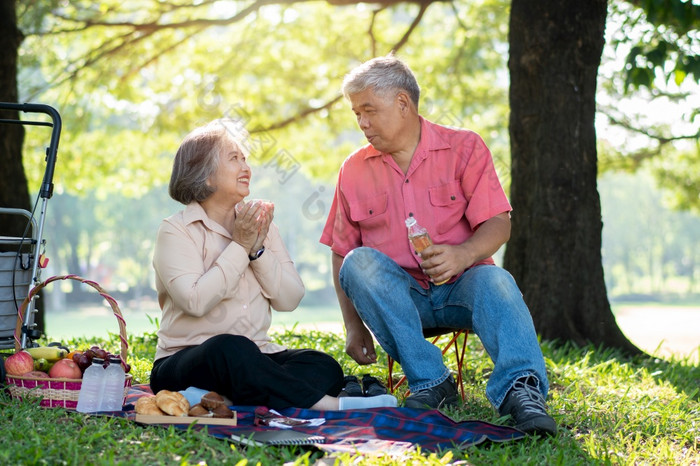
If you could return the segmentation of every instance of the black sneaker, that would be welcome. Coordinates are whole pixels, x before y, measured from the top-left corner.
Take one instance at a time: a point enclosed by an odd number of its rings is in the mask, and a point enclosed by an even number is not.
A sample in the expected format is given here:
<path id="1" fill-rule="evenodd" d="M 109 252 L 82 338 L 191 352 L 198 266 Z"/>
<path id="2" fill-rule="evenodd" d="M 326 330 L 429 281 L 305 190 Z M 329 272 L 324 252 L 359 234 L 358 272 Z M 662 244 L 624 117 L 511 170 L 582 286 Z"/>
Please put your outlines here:
<path id="1" fill-rule="evenodd" d="M 407 397 L 404 403 L 404 407 L 424 409 L 438 409 L 450 406 L 457 406 L 459 397 L 457 390 L 457 386 L 451 374 L 448 378 L 437 386 L 421 390 Z"/>
<path id="2" fill-rule="evenodd" d="M 557 431 L 557 425 L 553 418 L 546 413 L 546 404 L 544 398 L 537 387 L 537 379 L 532 376 L 527 376 L 517 380 L 507 395 L 499 410 L 501 416 L 509 415 L 513 418 L 516 428 L 528 434 L 542 434 L 555 435 Z"/>
<path id="3" fill-rule="evenodd" d="M 362 387 L 357 377 L 353 375 L 349 375 L 344 377 L 344 386 L 341 391 L 338 397 L 344 397 L 348 396 L 353 397 L 363 397 L 363 392 Z"/>
<path id="4" fill-rule="evenodd" d="M 376 378 L 368 374 L 365 374 L 362 379 L 362 385 L 363 391 L 365 396 L 376 396 L 380 395 L 387 394 L 387 388 Z"/>

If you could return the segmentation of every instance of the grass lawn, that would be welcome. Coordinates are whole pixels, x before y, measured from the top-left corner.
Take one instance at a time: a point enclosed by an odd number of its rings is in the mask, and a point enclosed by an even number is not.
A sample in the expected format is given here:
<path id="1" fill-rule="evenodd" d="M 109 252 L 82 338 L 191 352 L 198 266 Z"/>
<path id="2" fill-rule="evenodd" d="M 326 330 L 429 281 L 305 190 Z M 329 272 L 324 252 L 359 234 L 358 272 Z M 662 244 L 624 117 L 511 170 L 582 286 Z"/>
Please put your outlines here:
<path id="1" fill-rule="evenodd" d="M 295 447 L 243 448 L 200 432 L 158 427 L 142 427 L 122 419 L 88 416 L 59 409 L 43 409 L 34 403 L 13 401 L 4 392 L 0 394 L 0 424 L 3 437 L 0 464 L 235 464 L 239 465 L 318 464 L 402 465 L 407 464 L 531 464 L 535 465 L 608 464 L 698 465 L 700 461 L 700 366 L 685 359 L 625 358 L 613 351 L 590 348 L 575 348 L 544 343 L 543 347 L 551 382 L 550 410 L 561 428 L 557 437 L 544 439 L 530 438 L 506 444 L 486 444 L 481 446 L 430 453 L 419 451 L 404 457 L 375 457 L 344 454 L 332 457 L 317 450 L 305 450 Z M 478 419 L 496 423 L 508 422 L 497 417 L 484 396 L 484 388 L 492 366 L 478 339 L 470 335 L 465 373 L 468 395 L 464 405 L 447 413 L 458 420 Z M 275 334 L 280 341 L 292 347 L 313 347 L 330 353 L 339 360 L 348 374 L 370 372 L 375 376 L 386 377 L 386 359 L 382 353 L 378 365 L 361 369 L 344 354 L 342 336 L 328 332 L 294 329 Z M 129 333 L 129 357 L 136 382 L 147 382 L 155 345 L 155 334 L 151 331 L 137 335 Z M 98 338 L 65 340 L 74 348 L 98 343 L 116 352 L 118 343 L 112 334 L 108 339 Z"/>

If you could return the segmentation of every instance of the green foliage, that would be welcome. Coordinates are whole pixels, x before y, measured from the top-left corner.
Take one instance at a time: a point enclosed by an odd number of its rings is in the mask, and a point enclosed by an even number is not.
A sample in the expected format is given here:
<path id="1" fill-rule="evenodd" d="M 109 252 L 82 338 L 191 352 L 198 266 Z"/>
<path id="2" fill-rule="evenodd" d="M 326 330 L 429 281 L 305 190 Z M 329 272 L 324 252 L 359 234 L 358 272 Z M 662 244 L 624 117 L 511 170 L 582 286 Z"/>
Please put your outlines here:
<path id="1" fill-rule="evenodd" d="M 627 32 L 623 38 L 615 41 L 616 45 L 631 44 L 631 49 L 628 54 L 625 66 L 625 88 L 630 89 L 642 87 L 654 88 L 657 76 L 661 75 L 665 82 L 673 81 L 677 85 L 690 78 L 696 82 L 700 81 L 700 57 L 698 53 L 700 16 L 700 6 L 696 2 L 684 0 L 642 0 L 635 2 L 614 3 L 613 8 L 618 7 L 627 11 L 624 27 Z M 630 8 L 630 3 L 638 6 Z"/>
<path id="2" fill-rule="evenodd" d="M 651 169 L 659 182 L 660 186 L 664 187 L 669 193 L 669 200 L 672 207 L 678 210 L 700 212 L 700 166 L 697 159 L 697 153 L 693 153 L 689 151 L 678 151 L 661 160 L 656 160 L 651 165 Z"/>
<path id="3" fill-rule="evenodd" d="M 691 168 L 699 163 L 700 111 L 700 73 L 698 52 L 700 45 L 699 21 L 700 7 L 696 4 L 673 0 L 645 1 L 638 2 L 619 1 L 610 3 L 608 22 L 606 27 L 607 43 L 599 73 L 599 90 L 596 100 L 597 110 L 598 152 L 599 172 L 603 173 L 609 170 L 650 171 L 655 174 L 658 184 L 668 190 L 676 200 L 674 204 L 677 208 L 697 210 L 699 194 L 696 171 Z M 696 17 L 690 21 L 690 13 Z"/>
<path id="4" fill-rule="evenodd" d="M 2 464 L 176 464 L 314 464 L 321 459 L 339 464 L 376 465 L 429 464 L 606 464 L 693 465 L 700 461 L 697 420 L 700 415 L 700 366 L 687 359 L 662 360 L 647 356 L 625 358 L 616 351 L 590 347 L 580 348 L 545 341 L 542 346 L 550 380 L 549 408 L 561 428 L 556 438 L 530 438 L 507 444 L 486 444 L 476 447 L 429 453 L 421 450 L 395 458 L 345 454 L 332 457 L 315 450 L 304 450 L 297 447 L 261 448 L 242 448 L 193 429 L 181 431 L 171 427 L 140 426 L 123 419 L 84 415 L 57 409 L 41 409 L 34 402 L 11 400 L 5 392 L 0 393 L 0 417 L 6 448 L 0 450 Z M 478 338 L 472 335 L 468 339 L 465 376 L 467 395 L 464 405 L 445 413 L 456 420 L 478 419 L 500 424 L 508 421 L 497 416 L 484 396 L 484 390 L 492 365 Z M 385 354 L 376 366 L 359 368 L 343 354 L 343 336 L 293 328 L 273 336 L 289 346 L 314 348 L 326 351 L 339 359 L 347 373 L 370 373 L 386 378 Z M 137 357 L 152 358 L 155 353 L 155 340 L 151 334 L 132 339 Z M 71 342 L 71 344 L 105 343 L 101 341 Z"/>

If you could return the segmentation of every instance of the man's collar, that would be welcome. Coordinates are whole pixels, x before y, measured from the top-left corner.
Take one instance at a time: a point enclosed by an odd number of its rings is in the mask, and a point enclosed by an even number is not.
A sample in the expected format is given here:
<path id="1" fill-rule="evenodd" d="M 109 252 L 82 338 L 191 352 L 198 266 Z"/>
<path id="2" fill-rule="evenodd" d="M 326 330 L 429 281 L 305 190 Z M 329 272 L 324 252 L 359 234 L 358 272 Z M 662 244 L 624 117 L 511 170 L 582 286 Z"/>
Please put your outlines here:
<path id="1" fill-rule="evenodd" d="M 421 138 L 416 148 L 415 153 L 422 152 L 427 155 L 430 151 L 448 149 L 452 146 L 448 142 L 444 140 L 436 129 L 440 126 L 425 119 L 419 115 L 419 119 L 421 124 Z M 370 143 L 365 147 L 364 154 L 364 160 L 385 154 L 375 149 Z"/>

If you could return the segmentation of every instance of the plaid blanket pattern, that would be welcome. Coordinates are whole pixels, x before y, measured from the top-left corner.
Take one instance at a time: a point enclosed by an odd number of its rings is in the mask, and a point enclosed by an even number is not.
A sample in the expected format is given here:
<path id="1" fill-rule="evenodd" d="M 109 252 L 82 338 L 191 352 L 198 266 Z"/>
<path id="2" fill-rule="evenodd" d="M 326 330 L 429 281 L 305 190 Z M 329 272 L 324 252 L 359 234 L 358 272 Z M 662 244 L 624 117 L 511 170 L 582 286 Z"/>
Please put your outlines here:
<path id="1" fill-rule="evenodd" d="M 488 441 L 495 442 L 504 442 L 522 439 L 526 434 L 516 429 L 476 420 L 456 422 L 436 410 L 421 410 L 409 408 L 380 408 L 364 410 L 336 411 L 323 411 L 295 408 L 280 410 L 281 415 L 302 419 L 325 418 L 325 423 L 320 426 L 307 428 L 300 426 L 293 428 L 297 431 L 323 435 L 326 439 L 325 444 L 344 443 L 354 440 L 359 444 L 371 440 L 378 440 L 419 445 L 423 450 L 432 451 L 450 448 L 463 448 Z M 228 438 L 238 430 L 270 430 L 270 427 L 255 426 L 255 406 L 232 406 L 238 417 L 237 427 L 223 426 L 193 426 L 197 429 L 207 428 L 210 435 L 221 438 Z M 152 394 L 149 385 L 137 385 L 130 388 L 122 416 L 134 417 L 133 405 L 139 397 Z M 191 426 L 177 426 L 184 430 Z"/>

